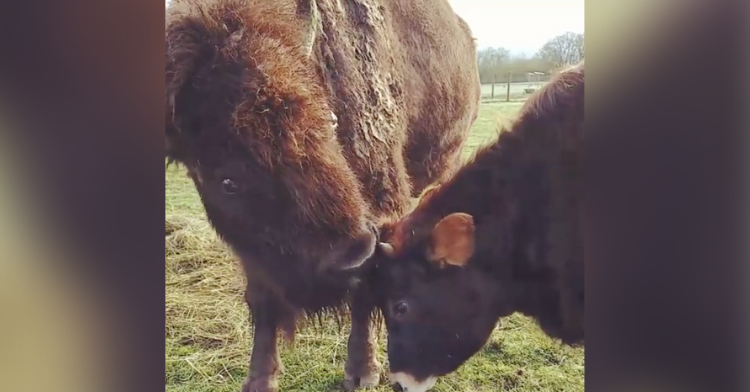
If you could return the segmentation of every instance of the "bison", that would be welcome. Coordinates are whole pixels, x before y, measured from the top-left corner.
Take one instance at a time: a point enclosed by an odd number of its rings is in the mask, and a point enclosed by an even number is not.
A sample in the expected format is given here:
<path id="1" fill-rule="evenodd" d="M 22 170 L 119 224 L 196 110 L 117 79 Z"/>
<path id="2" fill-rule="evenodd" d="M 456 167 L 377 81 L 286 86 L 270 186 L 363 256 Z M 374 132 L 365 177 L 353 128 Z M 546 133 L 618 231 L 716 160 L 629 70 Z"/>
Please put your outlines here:
<path id="1" fill-rule="evenodd" d="M 378 240 L 377 226 L 406 213 L 412 199 L 428 185 L 449 178 L 459 166 L 461 150 L 477 115 L 480 93 L 475 41 L 467 24 L 453 12 L 447 1 L 395 0 L 173 0 L 166 15 L 166 160 L 184 166 L 195 184 L 210 224 L 241 261 L 247 278 L 246 300 L 251 311 L 254 336 L 250 367 L 242 392 L 274 392 L 282 365 L 277 353 L 277 331 L 292 339 L 299 317 L 350 308 L 352 323 L 343 385 L 347 390 L 379 383 L 379 364 L 374 356 L 375 342 L 372 330 L 376 304 L 368 294 L 365 260 L 373 254 Z"/>
<path id="2" fill-rule="evenodd" d="M 397 222 L 384 227 L 378 252 L 375 285 L 387 327 L 391 381 L 398 391 L 423 392 L 432 387 L 438 377 L 452 372 L 484 346 L 499 319 L 516 311 L 534 317 L 547 334 L 570 344 L 583 342 L 583 254 L 580 222 L 582 202 L 583 167 L 584 68 L 582 64 L 561 73 L 529 99 L 510 129 L 501 133 L 496 142 L 483 149 L 450 180 L 426 193 L 413 212 Z"/>

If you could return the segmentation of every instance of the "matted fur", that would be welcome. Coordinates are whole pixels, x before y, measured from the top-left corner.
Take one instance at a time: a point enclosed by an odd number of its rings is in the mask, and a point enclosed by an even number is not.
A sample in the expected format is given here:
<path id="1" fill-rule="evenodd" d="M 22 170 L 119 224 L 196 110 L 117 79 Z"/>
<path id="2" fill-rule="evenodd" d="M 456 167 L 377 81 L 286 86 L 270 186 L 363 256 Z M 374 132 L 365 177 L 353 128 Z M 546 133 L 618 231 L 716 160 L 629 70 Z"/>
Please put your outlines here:
<path id="1" fill-rule="evenodd" d="M 248 280 L 247 298 L 251 308 L 272 304 L 279 326 L 291 337 L 298 315 L 344 311 L 349 295 L 362 297 L 368 283 L 362 270 L 348 269 L 366 256 L 374 235 L 369 229 L 407 213 L 413 195 L 418 195 L 427 185 L 447 179 L 458 166 L 461 150 L 477 114 L 480 96 L 475 43 L 467 24 L 454 14 L 447 1 L 393 0 L 174 0 L 166 12 L 166 123 L 167 159 L 185 166 L 197 188 L 211 224 L 242 260 Z M 230 198 L 226 193 L 230 184 L 234 190 Z"/>
<path id="2" fill-rule="evenodd" d="M 479 95 L 476 65 L 467 60 L 474 51 L 474 42 L 467 25 L 446 6 L 436 7 L 416 2 L 417 12 L 424 12 L 422 23 L 423 35 L 401 33 L 409 22 L 399 7 L 387 1 L 317 1 L 321 26 L 315 27 L 301 23 L 296 2 L 272 2 L 256 0 L 178 0 L 167 11 L 167 131 L 170 160 L 184 164 L 193 174 L 198 166 L 210 166 L 232 154 L 269 171 L 308 165 L 309 169 L 294 187 L 304 216 L 310 217 L 314 226 L 335 228 L 347 234 L 356 224 L 349 219 L 371 215 L 380 220 L 405 214 L 409 197 L 452 172 L 477 111 Z M 268 214 L 267 220 L 255 213 L 256 228 L 284 227 L 283 237 L 294 236 L 295 224 L 280 225 L 284 217 Z M 221 107 L 205 107 L 186 112 L 192 105 L 179 102 L 180 94 L 189 98 L 214 95 Z M 440 40 L 446 21 L 464 34 L 452 38 L 470 46 L 463 51 L 447 47 L 459 45 L 449 40 Z M 229 71 L 214 75 L 205 70 L 210 64 L 215 71 L 234 66 L 238 60 L 261 69 L 245 70 L 244 79 Z M 306 60 L 303 48 L 308 31 L 300 26 L 320 32 L 313 49 L 314 63 Z M 328 144 L 333 135 L 328 124 L 331 109 L 338 117 L 337 143 Z M 324 239 L 306 232 L 294 241 L 325 244 Z M 186 92 L 186 83 L 211 78 L 212 84 Z M 215 120 L 208 130 L 186 124 L 208 118 Z M 447 51 L 448 60 L 436 62 L 434 51 Z M 333 195 L 315 194 L 340 188 L 347 191 Z"/>
<path id="3" fill-rule="evenodd" d="M 378 257 L 377 287 L 388 326 L 389 352 L 393 371 L 406 372 L 419 380 L 451 372 L 482 347 L 498 318 L 517 311 L 535 318 L 546 333 L 567 343 L 583 342 L 583 240 L 579 222 L 583 200 L 583 159 L 584 67 L 582 63 L 560 73 L 526 102 L 517 120 L 500 134 L 496 142 L 482 149 L 446 183 L 427 192 L 414 211 L 400 221 L 386 226 L 383 237 L 393 248 Z M 430 235 L 437 222 L 446 216 L 458 212 L 474 217 L 476 250 L 466 266 L 442 268 L 431 263 L 427 256 L 431 241 Z M 393 304 L 404 301 L 408 304 L 409 313 L 398 315 L 392 309 Z M 411 324 L 409 329 L 399 327 L 400 322 Z"/>

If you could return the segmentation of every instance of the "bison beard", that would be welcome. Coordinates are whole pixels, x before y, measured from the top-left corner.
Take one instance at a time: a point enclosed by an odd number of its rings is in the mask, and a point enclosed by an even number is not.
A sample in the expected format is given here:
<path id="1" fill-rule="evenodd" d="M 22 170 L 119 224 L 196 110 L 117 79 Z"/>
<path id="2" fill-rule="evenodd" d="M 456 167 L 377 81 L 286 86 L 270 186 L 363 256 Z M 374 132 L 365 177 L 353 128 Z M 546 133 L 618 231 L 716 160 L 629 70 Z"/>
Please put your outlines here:
<path id="1" fill-rule="evenodd" d="M 166 13 L 166 158 L 185 166 L 197 189 L 212 227 L 240 258 L 247 278 L 246 297 L 255 331 L 249 371 L 242 392 L 275 392 L 282 365 L 277 350 L 277 332 L 281 330 L 291 339 L 299 316 L 351 309 L 352 330 L 349 337 L 344 386 L 347 390 L 379 383 L 379 365 L 374 356 L 375 343 L 371 318 L 376 306 L 369 294 L 368 265 L 358 268 L 374 251 L 377 236 L 371 230 L 382 222 L 406 213 L 412 196 L 420 194 L 427 184 L 446 179 L 456 170 L 462 147 L 477 113 L 480 95 L 475 45 L 466 23 L 455 15 L 446 0 L 428 4 L 407 0 L 173 0 Z"/>

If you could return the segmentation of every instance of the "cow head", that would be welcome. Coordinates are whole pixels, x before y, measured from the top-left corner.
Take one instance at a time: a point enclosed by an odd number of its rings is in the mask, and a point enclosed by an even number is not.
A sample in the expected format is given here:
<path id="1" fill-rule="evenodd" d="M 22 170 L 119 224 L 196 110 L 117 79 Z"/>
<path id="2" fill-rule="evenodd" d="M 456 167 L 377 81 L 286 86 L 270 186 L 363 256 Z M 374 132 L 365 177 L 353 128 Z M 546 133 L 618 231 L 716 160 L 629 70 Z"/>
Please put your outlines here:
<path id="1" fill-rule="evenodd" d="M 517 311 L 532 317 L 548 335 L 570 344 L 583 342 L 582 312 L 582 270 L 578 268 L 561 271 L 551 264 L 536 264 L 539 258 L 531 244 L 542 244 L 545 237 L 533 237 L 528 233 L 517 232 L 507 237 L 496 221 L 477 223 L 472 216 L 464 213 L 452 213 L 439 220 L 426 235 L 419 235 L 420 229 L 406 228 L 417 235 L 406 236 L 384 232 L 384 236 L 391 242 L 380 244 L 376 256 L 376 290 L 387 327 L 391 382 L 399 384 L 402 390 L 409 392 L 423 392 L 432 387 L 437 377 L 453 372 L 483 347 L 489 338 L 498 319 Z"/>
<path id="2" fill-rule="evenodd" d="M 345 269 L 358 266 L 374 252 L 377 232 L 370 222 L 368 209 L 360 192 L 359 182 L 348 165 L 336 136 L 336 119 L 321 81 L 310 58 L 310 30 L 301 26 L 295 3 L 239 0 L 203 1 L 182 0 L 175 2 L 168 11 L 166 34 L 166 135 L 168 159 L 184 165 L 195 184 L 209 219 L 219 235 L 244 258 L 257 259 L 272 268 L 282 258 L 312 262 L 320 269 Z"/>
<path id="3" fill-rule="evenodd" d="M 474 222 L 469 214 L 455 213 L 440 220 L 427 238 L 397 247 L 387 243 L 381 243 L 375 257 L 378 261 L 378 291 L 381 296 L 381 308 L 386 322 L 388 334 L 388 353 L 391 375 L 389 380 L 407 392 L 423 392 L 431 388 L 437 378 L 455 370 L 484 346 L 494 328 L 498 317 L 506 312 L 502 292 L 498 290 L 493 279 L 480 269 L 473 268 L 470 261 L 475 253 Z"/>

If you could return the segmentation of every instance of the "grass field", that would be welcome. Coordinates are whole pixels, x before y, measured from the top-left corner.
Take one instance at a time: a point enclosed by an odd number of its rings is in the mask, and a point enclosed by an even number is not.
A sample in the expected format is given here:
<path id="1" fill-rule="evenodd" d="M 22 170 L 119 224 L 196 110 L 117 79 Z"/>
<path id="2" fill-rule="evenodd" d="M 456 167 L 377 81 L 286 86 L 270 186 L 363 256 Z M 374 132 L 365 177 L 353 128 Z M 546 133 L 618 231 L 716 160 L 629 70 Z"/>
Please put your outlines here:
<path id="1" fill-rule="evenodd" d="M 248 311 L 243 298 L 244 280 L 239 267 L 205 221 L 204 213 L 192 184 L 182 170 L 171 167 L 166 172 L 166 386 L 168 392 L 238 392 L 247 370 L 252 337 L 248 321 Z M 527 318 L 514 314 L 499 323 L 488 346 L 456 372 L 439 380 L 433 392 L 548 391 L 584 391 L 584 350 L 569 348 L 549 339 Z M 280 390 L 314 392 L 341 390 L 348 332 L 347 325 L 339 329 L 332 319 L 319 326 L 312 325 L 299 331 L 292 346 L 282 348 L 281 356 L 286 369 L 280 380 Z M 523 102 L 487 103 L 482 106 L 467 147 L 466 154 L 495 136 L 498 122 L 511 120 Z M 372 391 L 381 392 L 391 391 L 387 384 L 387 370 L 383 369 L 383 384 Z M 386 366 L 385 353 L 381 351 L 380 359 Z M 381 336 L 382 349 L 386 340 Z"/>

